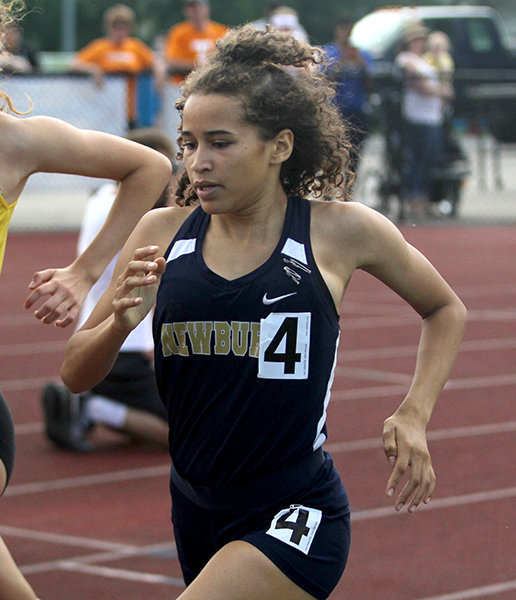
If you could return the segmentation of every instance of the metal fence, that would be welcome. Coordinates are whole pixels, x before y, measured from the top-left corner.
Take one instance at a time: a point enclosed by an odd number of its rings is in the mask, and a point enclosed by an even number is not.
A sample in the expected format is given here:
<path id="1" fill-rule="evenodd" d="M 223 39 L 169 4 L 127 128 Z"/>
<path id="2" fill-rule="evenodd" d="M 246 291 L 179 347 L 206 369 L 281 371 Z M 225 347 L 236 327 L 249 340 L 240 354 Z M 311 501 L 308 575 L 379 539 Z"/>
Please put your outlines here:
<path id="1" fill-rule="evenodd" d="M 127 81 L 125 76 L 106 76 L 104 85 L 100 89 L 89 75 L 51 74 L 0 77 L 0 88 L 11 96 L 17 107 L 22 110 L 29 107 L 29 97 L 33 107 L 30 115 L 46 115 L 60 118 L 78 127 L 104 131 L 123 136 L 126 131 L 126 116 Z M 457 216 L 452 219 L 458 222 L 491 222 L 516 223 L 516 144 L 498 143 L 479 120 L 472 124 L 458 123 L 456 133 L 467 157 L 469 172 L 463 183 Z M 103 182 L 99 180 L 68 175 L 37 174 L 30 178 L 13 216 L 12 229 L 26 230 L 79 229 L 87 197 Z M 158 94 L 149 75 L 143 75 L 138 82 L 138 126 L 154 125 L 160 127 L 175 140 L 177 136 L 178 115 L 174 105 L 179 93 L 178 87 L 168 84 Z M 378 183 L 385 169 L 385 138 L 377 129 L 371 134 L 362 148 L 361 161 L 355 188 L 355 200 L 378 207 Z M 391 216 L 395 217 L 396 198 L 392 198 Z"/>
<path id="2" fill-rule="evenodd" d="M 456 134 L 467 158 L 468 172 L 462 183 L 460 191 L 460 200 L 456 216 L 452 217 L 436 212 L 434 220 L 462 223 L 497 223 L 516 224 L 516 144 L 500 143 L 487 132 L 458 131 Z M 384 173 L 385 138 L 378 133 L 370 136 L 365 142 L 361 156 L 361 161 L 355 186 L 354 199 L 379 209 L 382 202 L 379 191 Z M 392 195 L 386 214 L 396 220 L 398 199 Z"/>
<path id="3" fill-rule="evenodd" d="M 98 87 L 90 76 L 64 74 L 3 76 L 0 80 L 0 88 L 9 95 L 18 109 L 24 111 L 33 106 L 29 116 L 45 115 L 62 119 L 79 128 L 98 130 L 122 136 L 127 132 L 126 108 L 127 98 L 127 78 L 120 75 L 107 76 L 102 86 Z M 30 230 L 79 229 L 86 200 L 103 182 L 102 180 L 70 175 L 39 173 L 30 178 L 13 215 L 11 230 Z M 177 86 L 169 85 L 158 95 L 149 76 L 145 75 L 138 80 L 138 126 L 158 125 L 175 141 L 177 137 L 178 115 L 174 105 L 179 93 Z"/>

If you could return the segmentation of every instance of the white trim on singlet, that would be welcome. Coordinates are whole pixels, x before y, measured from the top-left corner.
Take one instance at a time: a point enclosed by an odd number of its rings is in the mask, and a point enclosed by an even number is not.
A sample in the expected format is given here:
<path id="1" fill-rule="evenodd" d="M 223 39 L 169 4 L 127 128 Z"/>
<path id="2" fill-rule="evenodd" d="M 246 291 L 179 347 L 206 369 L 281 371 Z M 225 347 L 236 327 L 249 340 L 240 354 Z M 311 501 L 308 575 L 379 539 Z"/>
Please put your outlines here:
<path id="1" fill-rule="evenodd" d="M 291 238 L 288 238 L 285 243 L 281 252 L 286 255 L 299 261 L 306 265 L 308 264 L 306 254 L 305 248 L 304 244 L 300 243 L 296 241 Z"/>
<path id="2" fill-rule="evenodd" d="M 326 422 L 328 405 L 329 405 L 331 394 L 331 390 L 334 378 L 337 362 L 338 351 L 340 336 L 340 332 L 337 337 L 335 351 L 335 356 L 334 361 L 328 382 L 327 390 L 324 403 L 323 413 L 317 427 L 317 434 L 313 446 L 314 451 L 321 447 L 325 441 L 327 436 L 322 431 Z"/>
<path id="3" fill-rule="evenodd" d="M 167 259 L 167 263 L 176 259 L 184 255 L 192 253 L 195 251 L 196 241 L 196 237 L 191 239 L 185 239 L 176 241 L 173 246 Z"/>

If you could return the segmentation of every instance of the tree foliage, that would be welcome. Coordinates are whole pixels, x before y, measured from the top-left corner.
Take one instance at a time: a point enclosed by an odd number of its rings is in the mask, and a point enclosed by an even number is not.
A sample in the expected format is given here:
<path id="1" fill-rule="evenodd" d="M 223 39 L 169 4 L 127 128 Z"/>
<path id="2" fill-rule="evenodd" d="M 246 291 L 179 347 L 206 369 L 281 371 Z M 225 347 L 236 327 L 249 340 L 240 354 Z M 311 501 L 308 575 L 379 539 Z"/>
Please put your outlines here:
<path id="1" fill-rule="evenodd" d="M 106 9 L 116 3 L 116 0 L 26 0 L 27 12 L 24 22 L 25 39 L 42 51 L 59 51 L 62 47 L 62 8 L 64 2 L 76 2 L 77 21 L 75 35 L 77 49 L 82 47 L 93 39 L 103 35 L 102 19 L 103 13 Z M 332 39 L 334 21 L 344 12 L 358 18 L 376 8 L 390 3 L 379 0 L 309 0 L 285 0 L 285 4 L 298 10 L 301 22 L 307 30 L 313 43 L 319 44 L 328 42 Z M 164 35 L 170 27 L 184 19 L 181 0 L 121 0 L 136 11 L 137 19 L 137 35 L 151 46 L 158 36 Z M 233 26 L 262 17 L 267 0 L 211 0 L 212 19 Z M 513 0 L 492 0 L 489 4 L 497 6 L 505 17 L 505 12 L 515 14 L 511 7 Z M 406 4 L 436 4 L 449 2 L 425 0 L 420 1 L 416 0 Z M 470 4 L 486 4 L 487 2 L 478 1 Z"/>

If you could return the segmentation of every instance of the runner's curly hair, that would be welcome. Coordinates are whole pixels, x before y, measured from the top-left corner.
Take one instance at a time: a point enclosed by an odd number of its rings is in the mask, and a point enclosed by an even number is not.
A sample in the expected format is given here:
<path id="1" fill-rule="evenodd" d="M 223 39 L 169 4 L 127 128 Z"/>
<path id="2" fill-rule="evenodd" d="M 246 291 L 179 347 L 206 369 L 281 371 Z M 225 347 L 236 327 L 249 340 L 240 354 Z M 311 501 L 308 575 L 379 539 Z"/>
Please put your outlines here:
<path id="1" fill-rule="evenodd" d="M 18 21 L 25 6 L 23 0 L 12 0 L 7 2 L 0 0 L 0 54 L 3 50 L 3 37 L 6 27 L 10 24 Z M 10 97 L 0 89 L 0 111 L 4 109 L 7 106 L 12 113 L 19 114 L 28 114 L 26 113 L 21 113 L 16 110 Z"/>
<path id="2" fill-rule="evenodd" d="M 193 94 L 218 94 L 237 97 L 241 100 L 245 120 L 258 128 L 264 140 L 272 140 L 282 129 L 290 129 L 294 135 L 294 145 L 291 157 L 281 166 L 280 177 L 283 188 L 288 195 L 348 198 L 354 175 L 349 170 L 349 145 L 346 128 L 333 102 L 334 88 L 319 74 L 317 66 L 324 60 L 318 49 L 298 41 L 288 33 L 282 33 L 276 30 L 258 31 L 248 24 L 231 30 L 217 42 L 216 49 L 203 65 L 196 67 L 185 81 L 181 89 L 181 96 L 176 103 L 181 122 L 186 101 Z M 179 180 L 176 192 L 176 203 L 186 205 L 198 200 L 185 171 Z M 177 147 L 181 148 L 181 135 Z M 177 157 L 182 159 L 181 149 Z"/>

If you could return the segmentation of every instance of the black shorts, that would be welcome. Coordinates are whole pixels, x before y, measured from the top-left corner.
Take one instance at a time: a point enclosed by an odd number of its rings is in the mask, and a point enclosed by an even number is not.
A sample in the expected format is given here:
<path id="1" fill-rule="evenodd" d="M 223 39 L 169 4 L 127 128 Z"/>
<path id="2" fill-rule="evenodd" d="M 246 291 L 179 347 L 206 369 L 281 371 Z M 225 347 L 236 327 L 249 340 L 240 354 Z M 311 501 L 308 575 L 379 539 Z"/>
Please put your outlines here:
<path id="1" fill-rule="evenodd" d="M 13 471 L 15 452 L 15 436 L 13 420 L 8 405 L 0 391 L 0 461 L 2 461 L 5 467 L 7 475 L 6 486 Z M 0 488 L 0 496 L 4 490 Z"/>
<path id="2" fill-rule="evenodd" d="M 308 593 L 321 600 L 326 599 L 338 583 L 347 562 L 351 537 L 349 504 L 346 492 L 330 456 L 325 452 L 323 463 L 317 474 L 308 484 L 301 474 L 302 487 L 280 500 L 258 506 L 250 505 L 245 508 L 231 509 L 225 507 L 220 509 L 206 508 L 189 498 L 171 480 L 172 508 L 172 518 L 179 557 L 186 585 L 191 583 L 211 557 L 228 542 L 242 540 L 253 545 L 266 555 L 286 576 Z"/>
<path id="3" fill-rule="evenodd" d="M 93 392 L 100 395 L 125 405 L 152 413 L 167 421 L 167 413 L 158 392 L 152 361 L 143 352 L 120 352 L 111 371 L 100 383 L 92 388 Z"/>

